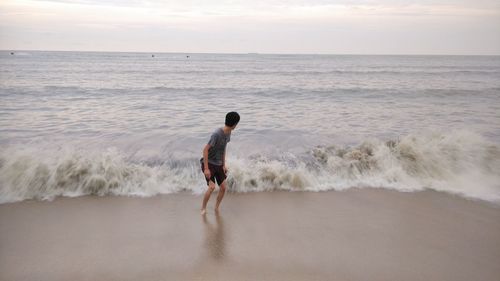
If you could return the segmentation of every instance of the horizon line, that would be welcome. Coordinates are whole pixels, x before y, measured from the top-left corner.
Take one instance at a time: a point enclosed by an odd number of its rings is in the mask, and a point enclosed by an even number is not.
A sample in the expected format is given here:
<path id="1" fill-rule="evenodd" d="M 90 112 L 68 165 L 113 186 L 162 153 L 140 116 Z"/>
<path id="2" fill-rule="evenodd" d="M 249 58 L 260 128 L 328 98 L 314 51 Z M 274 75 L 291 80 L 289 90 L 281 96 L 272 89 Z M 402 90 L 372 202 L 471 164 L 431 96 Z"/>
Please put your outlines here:
<path id="1" fill-rule="evenodd" d="M 367 56 L 500 56 L 500 53 L 496 54 L 454 54 L 432 53 L 399 53 L 401 54 L 395 53 L 285 53 L 263 52 L 190 52 L 168 51 L 109 51 L 87 50 L 49 50 L 35 49 L 31 50 L 27 49 L 0 49 L 0 52 L 71 52 L 94 53 L 128 53 L 161 54 L 203 54 L 236 55 L 319 55 L 360 56 L 366 55 Z"/>

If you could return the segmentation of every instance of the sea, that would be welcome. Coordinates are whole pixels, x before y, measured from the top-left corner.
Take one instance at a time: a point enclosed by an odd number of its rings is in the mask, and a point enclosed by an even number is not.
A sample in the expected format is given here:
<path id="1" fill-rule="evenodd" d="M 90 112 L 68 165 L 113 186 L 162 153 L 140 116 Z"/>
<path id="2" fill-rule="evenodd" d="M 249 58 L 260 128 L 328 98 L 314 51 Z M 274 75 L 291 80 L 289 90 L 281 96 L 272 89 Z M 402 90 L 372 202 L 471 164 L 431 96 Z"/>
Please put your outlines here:
<path id="1" fill-rule="evenodd" d="M 500 56 L 339 55 L 219 54 L 23 51 L 0 51 L 0 204 L 28 200 L 51 200 L 60 196 L 72 197 L 87 195 L 112 196 L 150 196 L 183 192 L 202 194 L 207 187 L 199 163 L 204 146 L 214 131 L 223 126 L 226 112 L 237 111 L 242 117 L 227 146 L 228 192 L 340 192 L 347 189 L 383 188 L 406 192 L 433 190 L 471 199 L 500 204 Z"/>

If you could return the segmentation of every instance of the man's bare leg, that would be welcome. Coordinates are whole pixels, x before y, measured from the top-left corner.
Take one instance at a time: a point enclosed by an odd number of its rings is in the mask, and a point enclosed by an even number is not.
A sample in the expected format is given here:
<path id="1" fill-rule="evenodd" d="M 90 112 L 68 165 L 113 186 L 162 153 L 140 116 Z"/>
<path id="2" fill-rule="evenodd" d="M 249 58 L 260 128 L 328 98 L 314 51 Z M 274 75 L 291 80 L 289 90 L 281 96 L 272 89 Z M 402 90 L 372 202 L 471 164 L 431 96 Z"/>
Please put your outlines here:
<path id="1" fill-rule="evenodd" d="M 204 196 L 201 212 L 201 213 L 203 216 L 206 212 L 206 206 L 209 200 L 211 195 L 215 188 L 215 184 L 213 181 L 209 181 L 208 189 L 207 190 Z"/>
<path id="2" fill-rule="evenodd" d="M 224 196 L 226 188 L 226 181 L 225 181 L 220 185 L 220 189 L 217 198 L 216 206 L 215 207 L 215 211 L 218 212 L 219 208 L 219 206 Z"/>

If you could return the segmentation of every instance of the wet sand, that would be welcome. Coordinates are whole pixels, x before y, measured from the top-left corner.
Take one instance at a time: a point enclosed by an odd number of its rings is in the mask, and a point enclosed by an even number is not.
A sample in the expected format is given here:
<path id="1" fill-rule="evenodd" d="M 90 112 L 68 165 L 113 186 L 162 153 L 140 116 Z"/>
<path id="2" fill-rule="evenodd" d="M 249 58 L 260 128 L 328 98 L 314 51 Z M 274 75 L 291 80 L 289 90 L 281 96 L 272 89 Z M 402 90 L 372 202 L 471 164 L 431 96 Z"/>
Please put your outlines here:
<path id="1" fill-rule="evenodd" d="M 341 192 L 283 192 L 236 194 L 228 194 L 222 203 L 220 214 L 214 213 L 215 194 L 210 198 L 208 215 L 200 216 L 199 209 L 202 197 L 188 194 L 165 195 L 148 198 L 118 197 L 99 197 L 59 198 L 51 202 L 29 201 L 0 205 L 0 280 L 268 280 L 440 280 L 461 281 L 500 280 L 500 207 L 486 202 L 468 200 L 452 195 L 430 191 L 411 193 L 372 189 L 354 189 Z"/>

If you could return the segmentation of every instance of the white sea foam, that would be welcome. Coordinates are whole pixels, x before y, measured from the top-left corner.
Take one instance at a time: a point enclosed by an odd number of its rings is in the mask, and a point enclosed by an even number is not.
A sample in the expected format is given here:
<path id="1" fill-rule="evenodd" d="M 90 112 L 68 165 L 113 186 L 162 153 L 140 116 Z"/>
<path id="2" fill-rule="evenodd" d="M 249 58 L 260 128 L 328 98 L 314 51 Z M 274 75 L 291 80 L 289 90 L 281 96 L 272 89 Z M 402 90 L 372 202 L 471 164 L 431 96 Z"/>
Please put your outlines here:
<path id="1" fill-rule="evenodd" d="M 301 154 L 285 153 L 278 155 L 254 155 L 227 159 L 230 170 L 228 181 L 230 192 L 253 192 L 279 190 L 292 191 L 314 191 L 343 190 L 349 188 L 387 188 L 402 191 L 415 191 L 430 189 L 456 194 L 465 197 L 500 203 L 500 150 L 498 146 L 473 133 L 460 131 L 446 134 L 432 133 L 407 135 L 397 140 L 385 141 L 374 139 L 367 140 L 358 146 L 348 147 L 327 146 L 315 147 Z M 122 195 L 147 196 L 188 191 L 199 194 L 203 192 L 205 185 L 200 169 L 198 159 L 166 159 L 160 162 L 130 161 L 124 153 L 117 150 L 93 151 L 68 147 L 61 149 L 52 149 L 36 147 L 6 147 L 0 153 L 0 203 L 33 199 L 50 200 L 57 196 L 106 195 Z"/>

